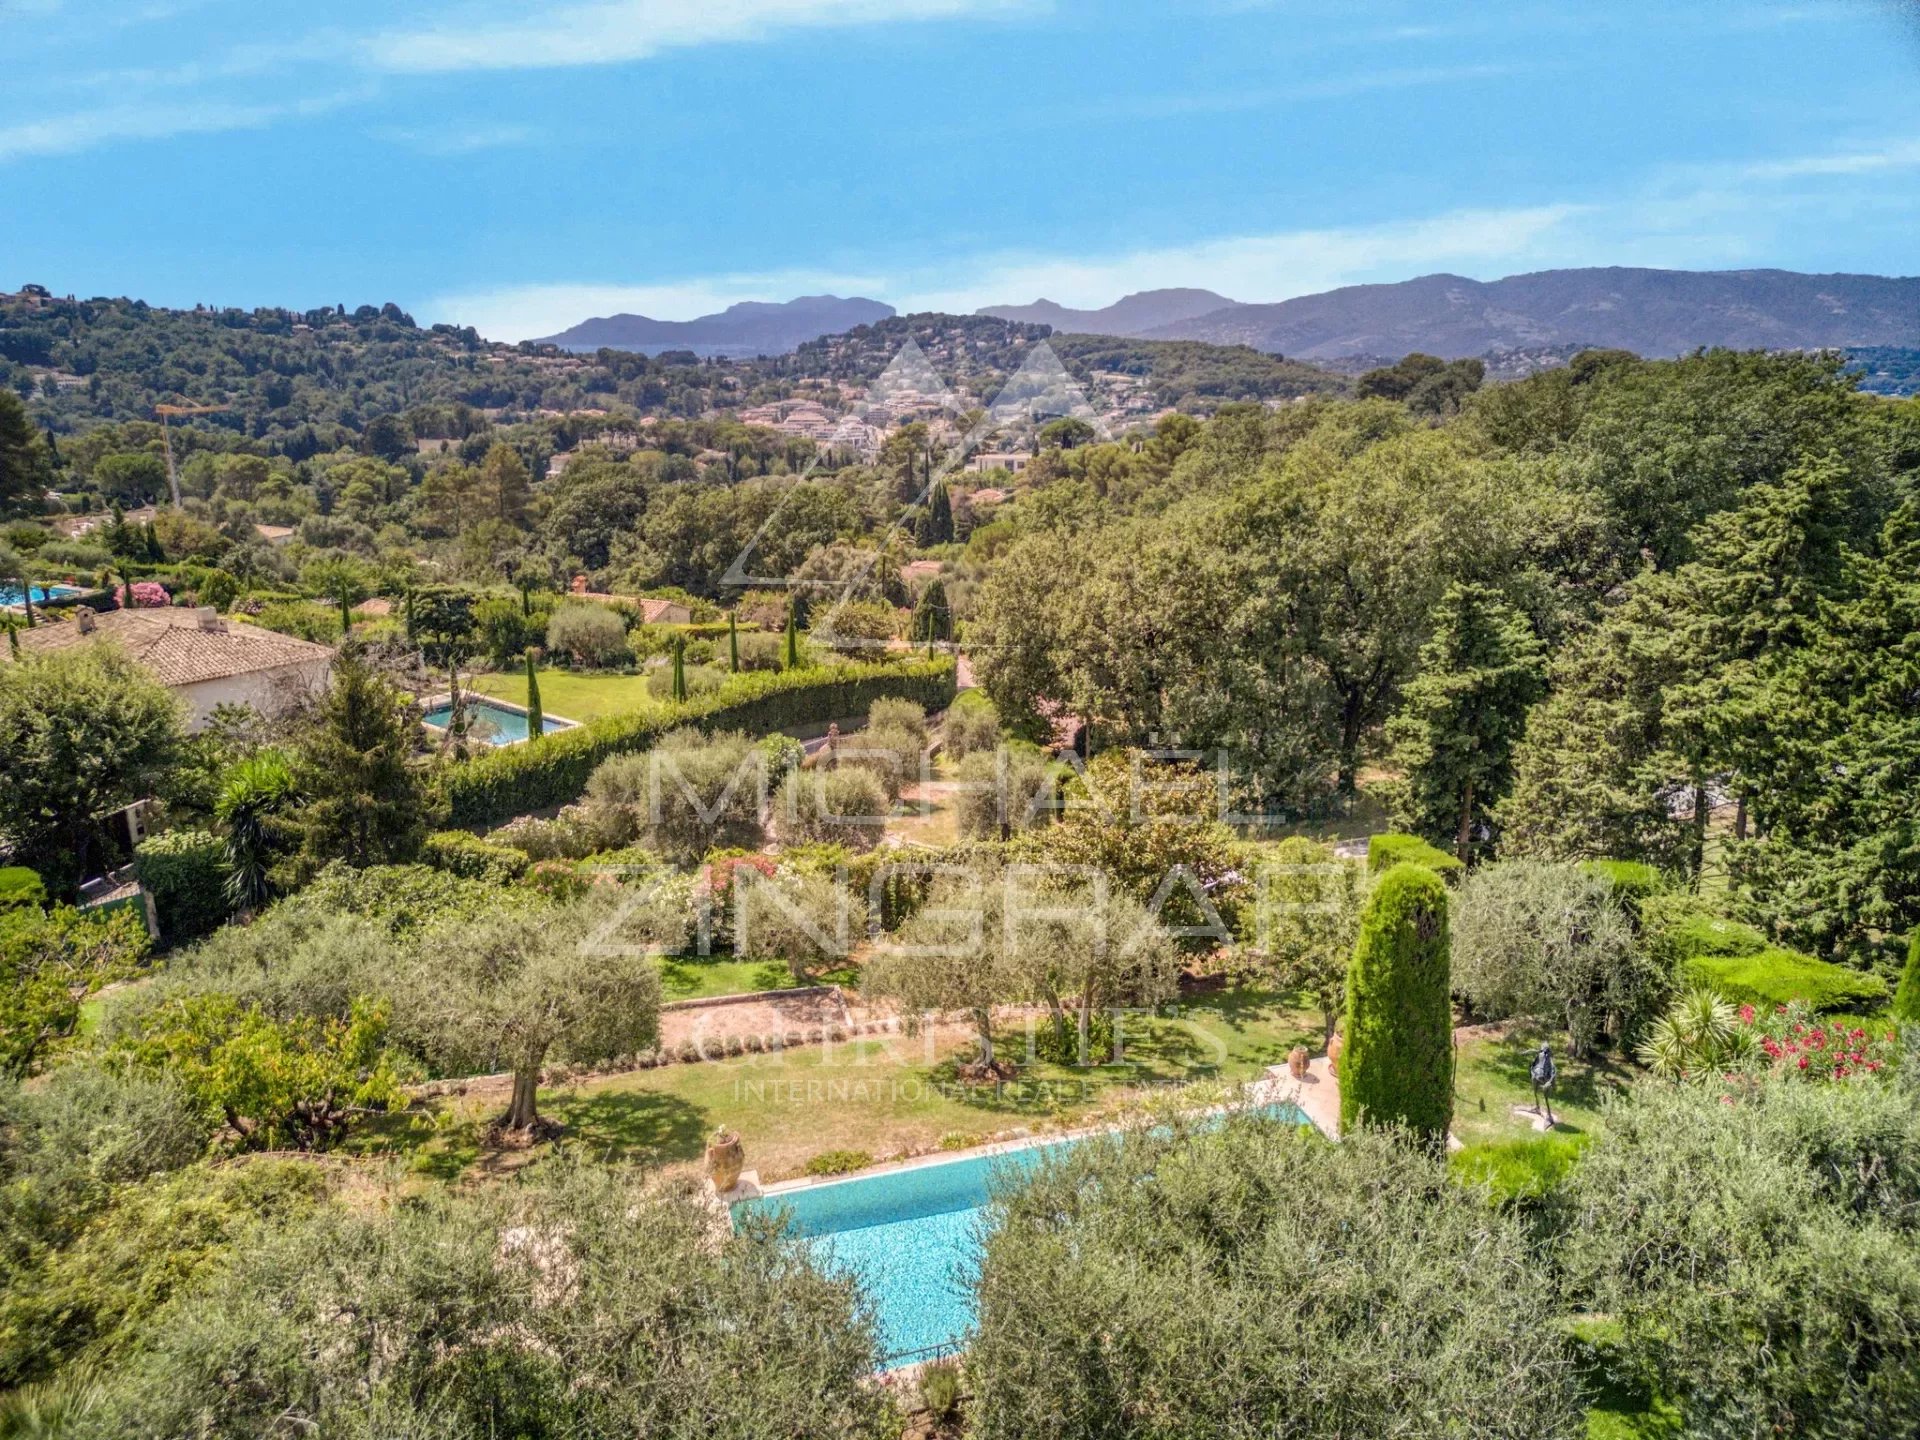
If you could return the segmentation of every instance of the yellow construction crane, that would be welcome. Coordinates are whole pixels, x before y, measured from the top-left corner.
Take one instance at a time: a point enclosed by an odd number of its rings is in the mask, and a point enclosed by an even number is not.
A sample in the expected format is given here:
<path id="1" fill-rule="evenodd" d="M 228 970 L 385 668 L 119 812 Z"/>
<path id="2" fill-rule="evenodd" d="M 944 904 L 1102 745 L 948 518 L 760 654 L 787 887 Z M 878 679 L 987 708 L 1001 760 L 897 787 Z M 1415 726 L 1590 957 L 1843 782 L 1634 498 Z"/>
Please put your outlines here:
<path id="1" fill-rule="evenodd" d="M 168 418 L 226 412 L 230 407 L 222 405 L 186 405 L 160 404 L 155 407 L 155 414 L 162 424 L 163 438 L 172 503 L 176 507 L 181 506 L 181 496 L 170 441 Z"/>

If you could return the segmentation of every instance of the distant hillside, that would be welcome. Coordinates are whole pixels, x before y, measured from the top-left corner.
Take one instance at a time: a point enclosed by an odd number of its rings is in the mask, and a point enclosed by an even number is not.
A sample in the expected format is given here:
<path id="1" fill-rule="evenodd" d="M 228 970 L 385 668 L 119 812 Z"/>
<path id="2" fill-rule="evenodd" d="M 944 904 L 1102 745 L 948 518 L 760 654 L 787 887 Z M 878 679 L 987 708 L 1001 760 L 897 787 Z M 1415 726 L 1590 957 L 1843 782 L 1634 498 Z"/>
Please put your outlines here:
<path id="1" fill-rule="evenodd" d="M 1618 347 L 1650 357 L 1674 356 L 1705 345 L 1747 349 L 1797 349 L 1920 345 L 1920 279 L 1849 275 L 1812 275 L 1773 270 L 1710 272 L 1599 268 L 1544 271 L 1485 283 L 1442 273 L 1394 284 L 1355 286 L 1273 304 L 1239 305 L 1154 328 L 1152 337 L 1245 345 L 1302 359 L 1329 360 L 1358 355 L 1397 356 L 1419 350 L 1447 358 L 1566 346 Z"/>
<path id="2" fill-rule="evenodd" d="M 1061 332 L 1126 337 L 1135 337 L 1235 307 L 1239 303 L 1208 290 L 1175 288 L 1137 292 L 1099 310 L 1076 310 L 1042 299 L 1028 305 L 995 306 L 979 309 L 976 314 L 1027 324 L 1046 324 Z"/>
<path id="3" fill-rule="evenodd" d="M 744 358 L 788 353 L 807 341 L 886 319 L 896 314 L 891 306 L 861 297 L 803 296 L 784 303 L 741 302 L 720 313 L 703 316 L 690 321 L 662 321 L 630 313 L 590 319 L 535 343 L 552 344 L 568 350 L 590 352 L 605 348 L 656 354 L 665 351 L 689 351 L 698 356 Z"/>

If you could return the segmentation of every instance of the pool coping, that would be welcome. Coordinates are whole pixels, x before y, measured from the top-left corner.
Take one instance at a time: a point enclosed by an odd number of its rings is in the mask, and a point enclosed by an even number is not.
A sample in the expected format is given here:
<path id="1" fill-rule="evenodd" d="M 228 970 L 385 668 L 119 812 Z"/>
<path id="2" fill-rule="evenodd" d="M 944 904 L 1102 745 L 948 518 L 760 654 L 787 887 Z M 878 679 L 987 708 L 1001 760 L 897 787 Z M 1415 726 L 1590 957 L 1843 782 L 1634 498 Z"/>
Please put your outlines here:
<path id="1" fill-rule="evenodd" d="M 462 692 L 463 697 L 518 714 L 524 718 L 529 714 L 528 706 L 476 691 Z M 415 702 L 425 712 L 452 703 L 452 691 L 443 691 L 415 697 Z M 562 731 L 581 727 L 585 723 L 548 712 L 542 709 L 543 722 L 553 722 Z M 419 723 L 427 730 L 443 736 L 446 732 L 446 728 L 423 719 Z M 515 744 L 527 743 L 533 736 L 512 740 L 491 748 L 503 749 Z"/>
<path id="2" fill-rule="evenodd" d="M 739 1182 L 727 1192 L 714 1192 L 710 1180 L 707 1186 L 714 1200 L 726 1207 L 730 1230 L 733 1204 L 822 1189 L 915 1169 L 1011 1154 L 1036 1146 L 1120 1133 L 1133 1122 L 1123 1120 L 1043 1133 L 1033 1133 L 956 1150 L 933 1152 L 881 1163 L 845 1175 L 796 1178 L 761 1187 L 755 1171 L 743 1170 Z M 1246 1083 L 1240 1100 L 1194 1110 L 1192 1116 L 1225 1115 L 1283 1102 L 1292 1104 L 1305 1120 L 1333 1140 L 1339 1137 L 1328 1129 L 1324 1118 L 1303 1102 L 1305 1081 L 1270 1074 Z"/>

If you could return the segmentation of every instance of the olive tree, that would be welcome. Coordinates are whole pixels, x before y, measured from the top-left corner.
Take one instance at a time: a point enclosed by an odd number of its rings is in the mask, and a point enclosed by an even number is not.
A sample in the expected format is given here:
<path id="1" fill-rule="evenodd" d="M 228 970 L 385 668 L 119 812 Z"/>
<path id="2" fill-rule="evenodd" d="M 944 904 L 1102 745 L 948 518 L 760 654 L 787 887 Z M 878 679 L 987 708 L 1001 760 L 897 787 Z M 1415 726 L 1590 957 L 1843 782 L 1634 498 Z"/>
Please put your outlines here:
<path id="1" fill-rule="evenodd" d="M 1368 876 L 1363 865 L 1337 858 L 1330 848 L 1297 836 L 1281 841 L 1265 858 L 1259 874 L 1254 912 L 1254 946 L 1280 987 L 1307 991 L 1323 1014 L 1323 1045 L 1330 1043 L 1345 1005 L 1346 981 L 1367 894 Z"/>
<path id="2" fill-rule="evenodd" d="M 710 1214 L 689 1195 L 647 1188 L 631 1171 L 579 1166 L 529 1185 L 459 1191 L 439 1187 L 405 1205 L 330 1205 L 252 1237 L 220 1271 L 151 1319 L 129 1361 L 108 1377 L 89 1406 L 87 1434 L 109 1437 L 198 1434 L 265 1438 L 291 1434 L 443 1440 L 484 1435 L 650 1436 L 665 1440 L 746 1440 L 775 1433 L 877 1440 L 901 1433 L 886 1390 L 869 1382 L 879 1360 L 876 1324 L 853 1279 L 820 1267 L 796 1241 L 761 1223 L 716 1242 Z"/>
<path id="3" fill-rule="evenodd" d="M 1554 1313 L 1549 1273 L 1530 1252 L 1522 1223 L 1446 1177 L 1444 1161 L 1368 1131 L 1331 1146 L 1285 1122 L 1247 1117 L 1209 1126 L 1145 1129 L 1052 1152 L 989 1202 L 978 1284 L 979 1330 L 968 1354 L 971 1434 L 986 1440 L 1130 1436 L 1161 1440 L 1198 1436 L 1393 1437 L 1556 1440 L 1586 1433 L 1572 1360 L 1560 1331 L 1542 1319 Z"/>
<path id="4" fill-rule="evenodd" d="M 996 1063 L 992 1025 L 995 1007 L 1031 998 L 1040 988 L 1028 955 L 1009 933 L 1005 884 L 998 874 L 941 877 L 934 883 L 922 908 L 886 942 L 876 945 L 863 967 L 863 987 L 870 995 L 893 1000 L 909 1012 L 961 1014 L 973 1025 L 978 1040 L 981 1066 L 992 1069 Z"/>
<path id="5" fill-rule="evenodd" d="M 732 870 L 734 951 L 741 956 L 779 959 L 788 965 L 796 985 L 808 983 L 816 967 L 846 963 L 853 945 L 864 939 L 866 928 L 865 896 L 825 874 L 785 870 L 769 878 L 751 866 L 741 865 Z"/>
<path id="6" fill-rule="evenodd" d="M 762 755 L 753 742 L 738 731 L 709 736 L 690 728 L 669 733 L 649 751 L 612 757 L 601 764 L 589 778 L 586 793 L 587 816 L 599 837 L 616 846 L 640 838 L 654 851 L 675 863 L 692 864 L 714 848 L 757 848 L 764 839 L 765 782 Z"/>
<path id="7" fill-rule="evenodd" d="M 619 931 L 616 913 L 594 903 L 544 915 L 494 915 L 444 937 L 446 944 L 425 944 L 399 980 L 394 1030 L 448 1073 L 472 1073 L 500 1067 L 512 1073 L 511 1099 L 499 1125 L 510 1132 L 538 1128 L 537 1093 L 542 1067 L 550 1058 L 592 1063 L 647 1048 L 657 1039 L 661 984 L 651 947 Z"/>
<path id="8" fill-rule="evenodd" d="M 1608 1317 L 1619 1334 L 1620 1360 L 1679 1406 L 1689 1435 L 1875 1437 L 1920 1431 L 1920 1175 L 1920 1117 L 1912 1086 L 1867 1079 L 1822 1085 L 1775 1079 L 1739 1087 L 1645 1084 L 1608 1112 L 1606 1134 L 1588 1149 L 1557 1198 L 1554 1249 L 1576 1307 Z"/>
<path id="9" fill-rule="evenodd" d="M 1667 979 L 1639 943 L 1631 918 L 1605 879 L 1574 863 L 1510 861 L 1477 868 L 1462 882 L 1453 907 L 1452 986 L 1483 1020 L 1551 1014 L 1566 1026 L 1575 1056 L 1584 1054 L 1602 1031 L 1619 1032 L 1658 1003 Z"/>

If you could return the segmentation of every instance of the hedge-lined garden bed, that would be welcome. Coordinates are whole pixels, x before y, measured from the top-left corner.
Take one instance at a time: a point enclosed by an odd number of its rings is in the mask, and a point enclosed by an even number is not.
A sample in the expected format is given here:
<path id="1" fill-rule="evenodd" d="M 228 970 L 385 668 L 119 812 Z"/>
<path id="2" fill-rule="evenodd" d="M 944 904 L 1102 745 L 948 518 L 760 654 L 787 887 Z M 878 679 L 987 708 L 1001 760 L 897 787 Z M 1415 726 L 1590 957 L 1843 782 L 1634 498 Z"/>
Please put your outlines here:
<path id="1" fill-rule="evenodd" d="M 955 692 L 955 667 L 950 657 L 849 666 L 830 669 L 749 673 L 732 678 L 720 691 L 648 713 L 611 716 L 525 744 L 502 748 L 445 771 L 440 782 L 453 826 L 488 829 L 516 816 L 573 801 L 582 794 L 592 771 L 610 755 L 650 748 L 663 734 L 686 725 L 712 732 L 737 729 L 755 735 L 864 713 L 876 698 L 905 697 L 935 711 L 949 705 Z"/>

